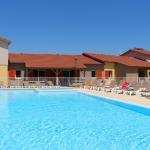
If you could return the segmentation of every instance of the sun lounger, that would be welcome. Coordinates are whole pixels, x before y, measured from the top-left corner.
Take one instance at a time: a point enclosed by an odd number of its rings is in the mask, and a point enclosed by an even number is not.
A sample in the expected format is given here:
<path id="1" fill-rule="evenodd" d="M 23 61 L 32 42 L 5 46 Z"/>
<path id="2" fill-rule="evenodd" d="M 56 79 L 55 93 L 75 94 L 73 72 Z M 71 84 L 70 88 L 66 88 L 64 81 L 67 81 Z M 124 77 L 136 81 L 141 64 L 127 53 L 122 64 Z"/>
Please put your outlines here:
<path id="1" fill-rule="evenodd" d="M 120 90 L 116 90 L 116 94 L 123 94 L 123 90 L 121 88 Z"/>
<path id="2" fill-rule="evenodd" d="M 150 99 L 150 92 L 147 92 L 146 94 L 146 98 Z"/>
<path id="3" fill-rule="evenodd" d="M 115 80 L 110 79 L 106 81 L 104 86 L 103 87 L 103 91 L 108 92 L 106 93 L 111 92 L 112 92 L 115 86 L 116 88 L 117 84 Z"/>
<path id="4" fill-rule="evenodd" d="M 116 87 L 112 89 L 112 92 L 116 94 L 123 94 L 123 91 L 121 87 Z"/>
<path id="5" fill-rule="evenodd" d="M 102 88 L 101 87 L 97 87 L 96 91 L 102 91 Z"/>
<path id="6" fill-rule="evenodd" d="M 136 91 L 127 91 L 125 92 L 126 94 L 131 96 L 136 95 Z"/>
<path id="7" fill-rule="evenodd" d="M 136 91 L 136 95 L 144 97 L 146 96 L 146 93 L 147 89 L 145 88 L 140 88 Z"/>
<path id="8" fill-rule="evenodd" d="M 94 85 L 92 89 L 94 90 L 97 90 L 97 87 L 95 86 Z"/>
<path id="9" fill-rule="evenodd" d="M 126 89 L 125 94 L 132 96 L 137 94 L 136 93 L 135 88 L 129 85 L 125 87 L 127 88 Z"/>
<path id="10" fill-rule="evenodd" d="M 150 92 L 142 92 L 141 91 L 140 96 L 148 98 L 150 98 Z"/>
<path id="11" fill-rule="evenodd" d="M 104 91 L 107 92 L 107 93 L 112 91 L 113 90 L 109 88 L 105 88 Z"/>
<path id="12" fill-rule="evenodd" d="M 53 82 L 51 81 L 47 81 L 46 85 L 50 86 L 54 86 Z"/>

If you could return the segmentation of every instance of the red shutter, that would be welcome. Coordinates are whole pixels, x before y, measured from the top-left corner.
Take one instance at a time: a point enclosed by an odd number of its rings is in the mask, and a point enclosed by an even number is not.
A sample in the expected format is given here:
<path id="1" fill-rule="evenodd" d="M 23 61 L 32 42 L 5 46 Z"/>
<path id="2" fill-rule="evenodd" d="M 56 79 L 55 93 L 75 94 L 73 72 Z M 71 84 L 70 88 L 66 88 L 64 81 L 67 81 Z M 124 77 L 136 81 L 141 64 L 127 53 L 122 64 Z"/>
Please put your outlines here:
<path id="1" fill-rule="evenodd" d="M 97 70 L 97 77 L 100 78 L 102 77 L 102 71 L 101 70 Z"/>
<path id="2" fill-rule="evenodd" d="M 108 79 L 109 77 L 109 71 L 105 71 L 105 78 Z"/>
<path id="3" fill-rule="evenodd" d="M 16 76 L 16 70 L 12 69 L 13 70 L 9 70 L 9 77 L 11 78 L 15 78 Z"/>

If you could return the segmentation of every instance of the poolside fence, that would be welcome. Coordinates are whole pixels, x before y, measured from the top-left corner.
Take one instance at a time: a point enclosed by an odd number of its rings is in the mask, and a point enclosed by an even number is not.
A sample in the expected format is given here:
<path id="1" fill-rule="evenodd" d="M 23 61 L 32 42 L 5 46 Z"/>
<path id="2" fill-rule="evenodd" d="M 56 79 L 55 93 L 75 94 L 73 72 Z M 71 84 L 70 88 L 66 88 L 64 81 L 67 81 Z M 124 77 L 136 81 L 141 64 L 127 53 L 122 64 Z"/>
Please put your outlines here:
<path id="1" fill-rule="evenodd" d="M 124 82 L 129 82 L 131 85 L 139 87 L 145 87 L 150 86 L 150 78 L 142 77 L 136 77 L 138 78 L 132 77 L 118 77 L 114 79 L 115 78 L 106 78 L 88 77 L 25 77 L 23 78 L 9 78 L 9 87 L 18 86 L 23 87 L 34 86 L 38 87 L 45 86 L 55 86 L 72 87 L 89 86 L 103 86 L 107 84 L 112 84 L 112 86 L 118 85 L 116 86 L 118 86 L 122 84 Z"/>

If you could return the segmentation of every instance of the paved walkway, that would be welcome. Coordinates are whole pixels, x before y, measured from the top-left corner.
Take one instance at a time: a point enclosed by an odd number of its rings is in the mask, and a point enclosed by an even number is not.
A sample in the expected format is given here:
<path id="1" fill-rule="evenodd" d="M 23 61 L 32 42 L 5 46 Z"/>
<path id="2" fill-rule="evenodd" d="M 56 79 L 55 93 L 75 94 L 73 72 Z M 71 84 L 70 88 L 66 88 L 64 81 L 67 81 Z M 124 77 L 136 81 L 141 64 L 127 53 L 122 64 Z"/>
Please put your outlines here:
<path id="1" fill-rule="evenodd" d="M 148 99 L 143 97 L 137 96 L 133 95 L 135 96 L 131 96 L 124 94 L 119 94 L 111 93 L 107 93 L 103 91 L 99 91 L 84 89 L 78 89 L 79 92 L 87 94 L 94 95 L 96 96 L 109 98 L 114 99 L 117 101 L 123 102 L 125 103 L 132 104 L 145 107 L 150 108 L 150 99 Z"/>

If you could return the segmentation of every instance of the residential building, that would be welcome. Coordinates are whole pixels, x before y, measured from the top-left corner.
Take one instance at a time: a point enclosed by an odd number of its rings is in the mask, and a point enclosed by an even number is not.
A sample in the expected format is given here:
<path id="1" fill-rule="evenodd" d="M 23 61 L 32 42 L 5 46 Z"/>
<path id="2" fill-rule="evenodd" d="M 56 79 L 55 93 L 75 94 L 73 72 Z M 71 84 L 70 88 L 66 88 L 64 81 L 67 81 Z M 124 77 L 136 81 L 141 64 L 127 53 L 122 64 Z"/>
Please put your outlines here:
<path id="1" fill-rule="evenodd" d="M 9 76 L 10 78 L 19 77 L 82 77 L 96 77 L 96 71 L 101 70 L 103 70 L 103 64 L 99 62 L 82 55 L 72 55 L 52 54 L 14 54 L 10 53 L 9 56 Z"/>
<path id="2" fill-rule="evenodd" d="M 150 62 L 150 51 L 145 50 L 141 48 L 133 48 L 135 49 L 130 49 L 124 53 L 120 55 L 122 56 L 126 56 L 135 58 L 141 60 Z M 141 68 L 139 72 L 140 76 L 143 76 L 145 71 L 145 70 Z M 147 70 L 147 76 L 150 77 L 150 70 Z"/>
<path id="3" fill-rule="evenodd" d="M 124 56 L 120 56 L 108 55 L 100 54 L 84 53 L 83 55 L 87 57 L 95 60 L 96 61 L 100 62 L 104 64 L 104 69 L 101 74 L 101 76 L 106 78 L 110 78 L 110 77 L 114 79 L 122 77 L 130 78 L 131 79 L 141 77 L 150 77 L 149 73 L 148 75 L 150 68 L 150 63 L 145 61 L 140 60 L 132 57 Z"/>
<path id="4" fill-rule="evenodd" d="M 32 80 L 34 78 L 38 78 L 69 77 L 84 77 L 88 78 L 89 77 L 109 79 L 109 78 L 114 79 L 126 78 L 132 80 L 132 79 L 136 80 L 140 77 L 150 77 L 150 68 L 149 55 L 149 51 L 139 50 L 130 50 L 120 56 L 110 55 L 98 54 L 88 53 L 84 53 L 80 55 L 75 55 L 53 54 L 35 54 L 13 53 L 8 53 L 8 47 L 11 42 L 3 38 L 0 38 L 0 84 L 7 86 L 9 79 L 13 79 L 27 78 Z"/>

